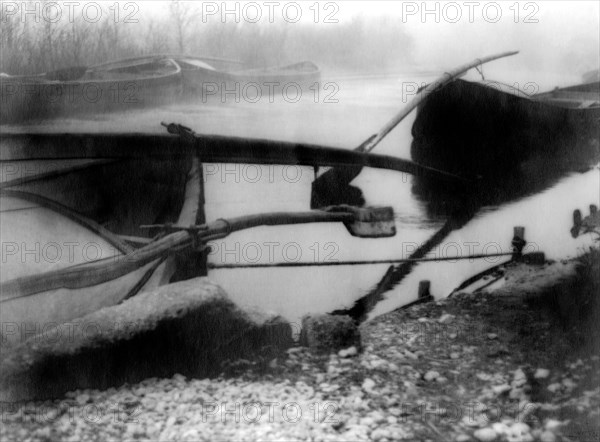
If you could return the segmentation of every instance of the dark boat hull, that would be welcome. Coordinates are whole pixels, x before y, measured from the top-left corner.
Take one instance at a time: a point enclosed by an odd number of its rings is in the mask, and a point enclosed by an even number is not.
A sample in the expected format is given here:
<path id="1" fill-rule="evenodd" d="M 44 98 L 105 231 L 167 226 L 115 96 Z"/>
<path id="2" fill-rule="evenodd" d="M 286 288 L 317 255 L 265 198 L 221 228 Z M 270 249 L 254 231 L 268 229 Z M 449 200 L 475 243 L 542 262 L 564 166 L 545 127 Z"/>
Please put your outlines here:
<path id="1" fill-rule="evenodd" d="M 496 88 L 477 83 L 457 80 L 434 94 L 420 107 L 412 129 L 413 139 L 411 150 L 413 160 L 422 164 L 465 176 L 497 177 L 517 168 L 527 161 L 540 161 L 547 163 L 559 161 L 570 164 L 581 164 L 598 153 L 598 120 L 600 113 L 599 108 L 585 109 L 561 107 L 547 102 L 504 92 Z"/>
<path id="2" fill-rule="evenodd" d="M 456 188 L 427 177 L 417 177 L 413 183 L 413 194 L 425 203 L 430 217 L 443 217 L 455 213 L 473 213 L 485 205 L 496 205 L 540 191 L 551 185 L 567 172 L 583 170 L 600 159 L 599 124 L 600 112 L 598 107 L 578 108 L 575 102 L 560 102 L 548 94 L 531 97 L 502 91 L 498 88 L 460 80 L 456 80 L 433 94 L 420 106 L 412 129 L 413 139 L 411 150 L 412 159 L 420 164 L 467 177 L 477 177 L 477 184 L 466 193 L 464 188 Z M 567 91 L 571 97 L 581 93 L 595 98 L 598 88 L 588 85 L 585 91 Z"/>
<path id="3" fill-rule="evenodd" d="M 40 147 L 32 137 L 27 143 L 28 149 L 18 149 L 16 162 L 2 158 L 0 164 L 3 172 L 0 178 L 0 224 L 3 241 L 11 245 L 0 272 L 0 315 L 3 322 L 16 324 L 24 329 L 37 333 L 49 326 L 71 321 L 104 307 L 113 305 L 144 290 L 149 290 L 179 279 L 182 268 L 177 256 L 160 256 L 132 267 L 128 256 L 151 242 L 158 231 L 139 228 L 141 224 L 166 223 L 195 224 L 203 221 L 201 175 L 198 161 L 189 155 L 166 158 L 108 159 L 92 159 L 81 156 L 68 158 L 41 158 L 33 153 Z M 101 273 L 88 269 L 102 262 L 111 263 L 114 271 Z M 1 336 L 3 343 L 16 343 L 24 337 L 19 332 Z M 86 276 L 73 277 L 77 270 Z M 1 144 L 3 152 L 6 146 L 4 138 Z M 60 149 L 60 137 L 55 139 Z"/>

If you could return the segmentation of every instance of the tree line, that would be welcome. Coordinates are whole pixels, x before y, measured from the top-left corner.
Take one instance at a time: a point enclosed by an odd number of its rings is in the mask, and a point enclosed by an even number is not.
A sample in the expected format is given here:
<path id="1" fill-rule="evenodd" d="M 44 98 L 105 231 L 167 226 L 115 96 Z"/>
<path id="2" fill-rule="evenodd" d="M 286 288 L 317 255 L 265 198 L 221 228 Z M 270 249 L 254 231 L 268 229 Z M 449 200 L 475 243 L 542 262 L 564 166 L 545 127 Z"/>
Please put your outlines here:
<path id="1" fill-rule="evenodd" d="M 127 23 L 115 20 L 107 4 L 101 5 L 106 11 L 100 20 L 93 22 L 81 19 L 56 21 L 23 19 L 19 14 L 2 16 L 0 31 L 0 71 L 11 75 L 40 73 L 75 66 L 86 66 L 126 57 L 169 52 L 225 58 L 239 60 L 249 67 L 261 67 L 310 60 L 325 68 L 345 70 L 376 71 L 405 65 L 411 58 L 412 40 L 399 21 L 390 18 L 377 21 L 368 21 L 358 16 L 349 21 L 332 24 L 297 23 L 291 24 L 283 22 L 265 23 L 202 21 L 196 6 L 190 2 L 171 1 L 162 15 L 141 14 L 137 23 Z"/>

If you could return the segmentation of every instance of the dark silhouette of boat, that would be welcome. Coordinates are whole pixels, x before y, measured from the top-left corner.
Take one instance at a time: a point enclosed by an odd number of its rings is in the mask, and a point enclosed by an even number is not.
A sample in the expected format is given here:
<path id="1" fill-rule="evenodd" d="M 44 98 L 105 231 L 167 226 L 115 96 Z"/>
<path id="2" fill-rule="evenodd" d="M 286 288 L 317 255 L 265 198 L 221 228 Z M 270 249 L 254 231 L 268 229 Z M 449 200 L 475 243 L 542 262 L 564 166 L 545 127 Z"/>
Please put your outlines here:
<path id="1" fill-rule="evenodd" d="M 600 82 L 593 82 L 531 95 L 496 82 L 479 83 L 456 79 L 433 93 L 420 105 L 412 129 L 413 139 L 411 147 L 412 159 L 418 163 L 465 177 L 478 178 L 478 192 L 471 192 L 467 200 L 462 193 L 455 193 L 452 188 L 429 179 L 417 178 L 414 183 L 413 192 L 426 203 L 432 215 L 442 215 L 460 205 L 479 205 L 496 204 L 538 191 L 553 183 L 567 172 L 582 170 L 597 161 L 600 156 Z"/>

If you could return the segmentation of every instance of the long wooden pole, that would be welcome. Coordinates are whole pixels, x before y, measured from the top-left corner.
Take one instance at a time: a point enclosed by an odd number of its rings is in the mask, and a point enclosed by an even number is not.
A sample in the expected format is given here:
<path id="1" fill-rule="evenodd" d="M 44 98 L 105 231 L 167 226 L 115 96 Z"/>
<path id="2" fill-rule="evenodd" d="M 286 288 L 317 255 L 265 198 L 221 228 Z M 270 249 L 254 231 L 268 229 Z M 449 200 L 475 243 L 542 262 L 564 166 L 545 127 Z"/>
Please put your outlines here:
<path id="1" fill-rule="evenodd" d="M 221 219 L 192 231 L 181 230 L 170 234 L 148 245 L 128 254 L 107 258 L 84 265 L 80 265 L 36 275 L 13 279 L 0 284 L 0 303 L 42 292 L 63 288 L 74 289 L 87 287 L 103 283 L 123 276 L 159 258 L 165 254 L 192 246 L 195 237 L 201 242 L 224 237 L 236 231 L 264 225 L 278 225 L 308 223 L 337 222 L 350 223 L 356 220 L 355 214 L 346 212 L 311 211 L 313 212 L 290 212 L 270 213 L 238 217 L 228 220 Z"/>
<path id="2" fill-rule="evenodd" d="M 356 150 L 363 152 L 369 152 L 375 148 L 383 138 L 432 93 L 473 68 L 488 62 L 517 54 L 519 51 L 510 51 L 474 60 L 469 63 L 460 66 L 450 71 L 445 73 L 434 81 L 430 83 L 423 89 L 399 112 L 378 132 L 365 140 Z"/>
<path id="3" fill-rule="evenodd" d="M 511 51 L 478 59 L 445 73 L 422 90 L 378 132 L 370 136 L 353 150 L 357 152 L 367 154 L 373 150 L 387 134 L 391 131 L 408 115 L 433 92 L 474 67 L 490 61 L 516 54 L 519 51 Z M 353 167 L 339 168 L 332 168 L 314 180 L 312 186 L 311 207 L 315 208 L 324 205 L 336 204 L 347 192 L 349 183 L 361 173 L 362 167 L 358 165 Z M 442 177 L 443 171 L 436 170 L 437 175 Z"/>

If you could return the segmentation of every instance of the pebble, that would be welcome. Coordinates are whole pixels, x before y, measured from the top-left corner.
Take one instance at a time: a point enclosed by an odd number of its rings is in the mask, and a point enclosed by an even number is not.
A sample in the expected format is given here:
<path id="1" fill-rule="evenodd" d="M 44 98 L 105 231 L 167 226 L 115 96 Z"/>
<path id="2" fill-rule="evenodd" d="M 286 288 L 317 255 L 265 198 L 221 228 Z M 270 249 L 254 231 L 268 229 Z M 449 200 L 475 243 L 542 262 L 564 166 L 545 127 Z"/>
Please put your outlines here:
<path id="1" fill-rule="evenodd" d="M 534 376 L 535 379 L 544 379 L 548 377 L 550 373 L 550 370 L 542 368 L 538 368 L 535 373 Z"/>
<path id="2" fill-rule="evenodd" d="M 548 390 L 553 393 L 555 393 L 561 389 L 562 388 L 561 384 L 557 383 L 554 383 L 547 386 L 547 390 Z"/>
<path id="3" fill-rule="evenodd" d="M 375 426 L 376 423 L 374 419 L 370 417 L 364 417 L 360 419 L 360 425 L 363 426 L 370 427 Z"/>
<path id="4" fill-rule="evenodd" d="M 346 358 L 354 356 L 358 354 L 357 348 L 354 346 L 352 346 L 346 349 L 343 349 L 338 352 L 338 356 L 342 358 Z"/>
<path id="5" fill-rule="evenodd" d="M 410 351 L 405 349 L 404 352 L 405 356 L 406 356 L 411 359 L 415 360 L 418 359 L 418 356 Z"/>
<path id="6" fill-rule="evenodd" d="M 530 427 L 526 424 L 521 422 L 517 422 L 512 425 L 506 435 L 509 442 L 533 442 L 533 437 L 530 432 L 531 431 Z"/>
<path id="7" fill-rule="evenodd" d="M 35 436 L 41 439 L 49 439 L 51 435 L 51 431 L 50 427 L 46 427 L 42 428 L 39 428 L 39 429 L 35 431 Z"/>
<path id="8" fill-rule="evenodd" d="M 385 428 L 377 428 L 371 433 L 370 438 L 370 439 L 374 441 L 378 441 L 384 439 L 389 439 L 390 437 L 390 431 Z"/>
<path id="9" fill-rule="evenodd" d="M 450 355 L 450 358 L 453 359 L 459 359 L 460 357 L 460 353 L 456 352 L 452 352 Z"/>
<path id="10" fill-rule="evenodd" d="M 490 442 L 495 441 L 497 437 L 497 433 L 491 428 L 481 428 L 483 429 L 476 430 L 474 433 L 474 437 L 480 441 L 483 442 Z"/>
<path id="11" fill-rule="evenodd" d="M 510 428 L 508 425 L 502 422 L 497 422 L 492 425 L 492 429 L 499 435 L 503 435 L 508 433 Z"/>
<path id="12" fill-rule="evenodd" d="M 544 429 L 550 431 L 556 431 L 563 425 L 562 422 L 554 419 L 550 419 L 546 421 L 544 425 Z"/>
<path id="13" fill-rule="evenodd" d="M 438 319 L 438 323 L 443 324 L 447 324 L 451 323 L 454 320 L 455 316 L 447 313 L 445 313 Z"/>
<path id="14" fill-rule="evenodd" d="M 492 390 L 496 395 L 500 395 L 511 390 L 511 386 L 505 383 L 505 384 L 493 386 L 492 389 Z"/>
<path id="15" fill-rule="evenodd" d="M 522 398 L 525 394 L 523 388 L 518 387 L 510 390 L 509 397 L 511 399 L 518 399 Z"/>
<path id="16" fill-rule="evenodd" d="M 557 438 L 556 437 L 556 436 L 553 432 L 546 430 L 539 436 L 540 442 L 555 442 Z"/>
<path id="17" fill-rule="evenodd" d="M 492 340 L 496 340 L 498 337 L 498 335 L 494 333 L 488 333 L 487 335 L 488 339 Z"/>
<path id="18" fill-rule="evenodd" d="M 562 385 L 569 391 L 573 390 L 577 385 L 575 382 L 568 378 L 564 379 L 563 378 Z"/>
<path id="19" fill-rule="evenodd" d="M 460 434 L 462 435 L 458 435 L 455 439 L 456 442 L 466 442 L 471 441 L 471 437 L 470 436 L 465 434 Z"/>
<path id="20" fill-rule="evenodd" d="M 432 381 L 435 380 L 440 377 L 440 373 L 436 371 L 432 370 L 430 370 L 423 376 L 424 380 L 428 381 Z"/>
<path id="21" fill-rule="evenodd" d="M 79 405 L 84 405 L 90 400 L 90 396 L 86 394 L 83 393 L 76 396 L 76 400 Z"/>
<path id="22" fill-rule="evenodd" d="M 373 389 L 376 385 L 375 381 L 369 378 L 367 378 L 363 381 L 362 385 L 362 389 L 368 393 L 373 393 Z"/>
<path id="23" fill-rule="evenodd" d="M 515 386 L 520 386 L 524 385 L 527 381 L 527 378 L 525 372 L 520 368 L 516 370 L 515 369 L 513 376 L 513 380 L 512 384 Z"/>

